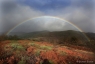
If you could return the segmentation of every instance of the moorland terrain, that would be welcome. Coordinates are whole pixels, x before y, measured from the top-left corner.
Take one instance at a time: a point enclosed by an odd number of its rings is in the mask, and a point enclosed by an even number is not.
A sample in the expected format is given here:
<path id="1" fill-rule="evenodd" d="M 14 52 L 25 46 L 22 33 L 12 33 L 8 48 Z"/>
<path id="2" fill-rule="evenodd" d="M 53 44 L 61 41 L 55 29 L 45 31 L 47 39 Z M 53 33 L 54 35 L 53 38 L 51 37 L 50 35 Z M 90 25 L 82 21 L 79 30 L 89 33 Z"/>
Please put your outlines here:
<path id="1" fill-rule="evenodd" d="M 19 34 L 21 35 L 15 34 L 15 35 L 13 34 L 8 36 L 6 35 L 1 35 L 0 38 L 0 64 L 95 64 L 95 33 L 85 33 L 86 35 L 85 37 L 84 34 L 78 31 L 69 30 L 67 31 L 56 31 L 52 32 L 46 31 L 40 31 L 27 33 Z M 88 36 L 89 40 L 87 38 Z"/>

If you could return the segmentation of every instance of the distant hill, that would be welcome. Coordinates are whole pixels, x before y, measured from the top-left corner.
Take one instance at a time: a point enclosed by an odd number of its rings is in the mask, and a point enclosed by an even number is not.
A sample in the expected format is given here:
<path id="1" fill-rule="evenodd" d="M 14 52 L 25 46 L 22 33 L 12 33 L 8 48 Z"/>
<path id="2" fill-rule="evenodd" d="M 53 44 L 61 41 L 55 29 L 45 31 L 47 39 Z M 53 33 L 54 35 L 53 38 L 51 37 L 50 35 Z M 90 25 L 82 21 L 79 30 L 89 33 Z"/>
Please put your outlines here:
<path id="1" fill-rule="evenodd" d="M 95 40 L 95 33 L 85 33 L 91 40 Z"/>
<path id="2" fill-rule="evenodd" d="M 43 31 L 38 31 L 26 33 L 24 32 L 19 32 L 21 33 L 17 32 L 19 33 L 15 32 L 14 32 L 9 35 L 16 35 L 20 37 L 21 38 L 31 38 L 44 37 L 75 37 L 79 38 L 83 40 L 84 38 L 85 40 L 87 36 L 89 39 L 95 39 L 95 33 L 89 33 L 77 31 L 72 30 L 62 31 L 55 31 L 51 32 L 46 30 Z"/>
<path id="3" fill-rule="evenodd" d="M 85 38 L 82 32 L 70 30 L 66 30 L 68 31 L 52 31 L 54 32 L 46 31 L 39 31 L 33 32 L 25 33 L 18 35 L 19 37 L 24 38 L 29 38 L 42 37 L 72 37 L 70 36 L 78 37 L 82 39 L 86 39 Z"/>
<path id="4" fill-rule="evenodd" d="M 35 41 L 39 41 L 43 42 L 44 41 L 52 43 L 61 44 L 71 45 L 82 46 L 86 46 L 95 47 L 95 33 L 86 33 L 78 31 L 71 30 L 63 31 L 54 31 L 52 32 L 48 31 L 44 30 L 46 31 L 38 31 L 26 33 L 24 33 L 14 34 L 17 35 L 19 38 L 24 39 L 29 39 Z M 87 38 L 88 36 L 89 40 Z"/>

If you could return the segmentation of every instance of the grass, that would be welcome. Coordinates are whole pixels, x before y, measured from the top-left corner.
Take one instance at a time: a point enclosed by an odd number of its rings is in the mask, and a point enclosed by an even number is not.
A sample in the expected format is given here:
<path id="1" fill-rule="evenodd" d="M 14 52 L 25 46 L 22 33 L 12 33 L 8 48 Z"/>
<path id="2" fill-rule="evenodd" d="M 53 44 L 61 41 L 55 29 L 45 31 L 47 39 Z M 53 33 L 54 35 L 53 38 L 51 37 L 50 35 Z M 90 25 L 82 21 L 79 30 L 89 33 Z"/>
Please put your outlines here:
<path id="1" fill-rule="evenodd" d="M 30 46 L 36 46 L 36 44 L 34 43 L 29 43 Z"/>
<path id="2" fill-rule="evenodd" d="M 25 64 L 26 62 L 22 60 L 17 63 L 19 64 Z"/>
<path id="3" fill-rule="evenodd" d="M 51 60 L 49 60 L 50 64 L 54 64 L 55 63 Z"/>
<path id="4" fill-rule="evenodd" d="M 39 50 L 36 50 L 35 54 L 36 52 L 36 56 L 39 56 L 40 55 L 40 51 L 42 50 L 37 49 Z"/>
<path id="5" fill-rule="evenodd" d="M 16 40 L 11 40 L 11 43 L 18 43 L 18 41 Z"/>
<path id="6" fill-rule="evenodd" d="M 18 44 L 12 44 L 11 47 L 15 50 L 25 51 L 25 49 L 22 45 Z"/>
<path id="7" fill-rule="evenodd" d="M 42 46 L 37 44 L 33 42 L 29 42 L 31 43 L 26 44 L 26 48 L 28 46 L 32 46 L 37 48 L 40 49 L 47 50 L 51 50 L 53 48 L 50 46 L 42 45 Z M 25 47 L 25 46 L 24 45 L 24 47 Z"/>
<path id="8" fill-rule="evenodd" d="M 42 64 L 42 61 L 40 61 L 40 64 Z"/>
<path id="9" fill-rule="evenodd" d="M 13 50 L 13 51 L 17 50 L 21 51 L 25 51 L 25 49 L 21 44 L 17 43 L 11 43 L 7 45 L 6 45 L 4 49 L 7 50 Z"/>
<path id="10" fill-rule="evenodd" d="M 51 46 L 47 46 L 43 45 L 44 46 L 40 46 L 40 49 L 47 50 L 51 50 L 53 48 Z"/>
<path id="11" fill-rule="evenodd" d="M 21 59 L 22 60 L 17 63 L 19 64 L 26 64 L 26 62 L 23 56 Z"/>
<path id="12" fill-rule="evenodd" d="M 32 46 L 38 48 L 39 48 L 39 45 L 33 42 L 28 44 L 30 45 L 28 46 Z"/>

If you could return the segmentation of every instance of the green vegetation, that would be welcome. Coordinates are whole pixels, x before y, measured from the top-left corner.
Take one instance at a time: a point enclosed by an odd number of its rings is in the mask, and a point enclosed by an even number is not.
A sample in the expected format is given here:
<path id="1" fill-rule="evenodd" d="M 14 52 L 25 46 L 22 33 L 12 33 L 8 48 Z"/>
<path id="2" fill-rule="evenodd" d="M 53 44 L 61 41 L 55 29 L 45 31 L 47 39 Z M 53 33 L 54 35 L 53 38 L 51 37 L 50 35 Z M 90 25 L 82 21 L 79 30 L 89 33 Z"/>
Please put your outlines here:
<path id="1" fill-rule="evenodd" d="M 78 38 L 74 36 L 72 36 L 70 40 L 71 40 L 72 43 L 77 43 L 78 42 Z"/>
<path id="2" fill-rule="evenodd" d="M 1 35 L 0 36 L 0 41 L 3 41 L 8 39 L 8 36 L 4 34 L 3 34 Z"/>
<path id="3" fill-rule="evenodd" d="M 40 55 L 40 51 L 42 51 L 38 49 L 37 51 L 36 49 L 36 56 L 39 56 Z"/>
<path id="4" fill-rule="evenodd" d="M 40 42 L 49 42 L 49 43 L 56 43 L 57 44 L 63 45 L 64 44 L 64 45 L 67 45 L 70 44 L 70 45 L 77 45 L 77 46 L 86 46 L 85 44 L 87 43 L 88 40 L 87 39 L 86 37 L 83 35 L 83 32 L 79 32 L 79 31 L 67 30 L 67 31 L 54 31 L 54 32 L 49 32 L 49 31 L 37 31 L 37 32 L 30 32 L 30 33 L 25 33 L 25 34 L 20 35 L 19 37 L 23 38 L 23 39 L 29 39 L 33 41 L 40 41 Z M 92 35 L 92 34 L 90 34 L 92 36 L 94 35 L 95 36 L 95 34 Z M 84 43 L 83 45 L 82 43 Z M 91 37 L 91 38 L 93 38 Z M 88 33 L 87 33 L 88 34 Z M 88 36 L 89 37 L 89 36 Z M 95 38 L 95 37 L 94 37 Z M 94 39 L 95 40 L 95 39 Z"/>
<path id="5" fill-rule="evenodd" d="M 2 50 L 4 51 L 0 50 L 0 59 L 5 59 L 13 54 L 13 52 L 12 51 Z"/>
<path id="6" fill-rule="evenodd" d="M 22 60 L 17 63 L 19 64 L 26 64 L 26 62 L 23 56 L 21 59 Z"/>
<path id="7" fill-rule="evenodd" d="M 48 46 L 44 45 L 41 46 L 35 43 L 29 43 L 30 46 L 33 46 L 40 49 L 47 50 L 51 50 L 52 48 L 52 46 Z"/>
<path id="8" fill-rule="evenodd" d="M 21 44 L 14 40 L 11 40 L 13 41 L 9 44 L 10 46 L 11 47 L 15 50 L 19 50 L 22 51 L 20 50 L 24 51 L 24 48 Z"/>
<path id="9" fill-rule="evenodd" d="M 36 44 L 34 43 L 29 43 L 30 46 L 36 46 Z"/>
<path id="10" fill-rule="evenodd" d="M 19 64 L 26 64 L 25 61 L 22 60 L 17 63 Z"/>
<path id="11" fill-rule="evenodd" d="M 51 50 L 53 48 L 51 46 L 47 46 L 43 45 L 44 46 L 40 46 L 40 49 L 47 50 Z"/>
<path id="12" fill-rule="evenodd" d="M 8 40 L 19 40 L 20 38 L 16 35 L 9 35 L 11 36 L 7 36 Z"/>
<path id="13" fill-rule="evenodd" d="M 16 35 L 12 35 L 8 36 L 4 34 L 0 35 L 0 41 L 11 40 L 20 40 L 20 38 Z"/>
<path id="14" fill-rule="evenodd" d="M 38 44 L 31 42 L 33 43 L 29 43 L 29 46 L 33 46 L 38 48 L 40 46 Z"/>
<path id="15" fill-rule="evenodd" d="M 44 63 L 41 61 L 40 61 L 40 64 Z"/>
<path id="16" fill-rule="evenodd" d="M 50 64 L 54 64 L 55 63 L 51 60 L 49 60 Z"/>
<path id="17" fill-rule="evenodd" d="M 39 43 L 40 39 L 41 38 L 32 38 L 33 41 L 38 41 Z"/>
<path id="18" fill-rule="evenodd" d="M 43 60 L 47 59 L 47 61 L 51 64 L 56 64 L 54 63 L 63 64 L 65 60 L 67 64 L 75 64 L 72 62 L 77 62 L 75 61 L 79 59 L 84 60 L 86 59 L 81 57 L 82 56 L 84 57 L 82 53 L 81 52 L 73 51 L 77 49 L 85 50 L 86 47 L 85 47 L 82 49 L 83 46 L 78 46 L 81 42 L 84 46 L 85 43 L 84 39 L 83 35 L 80 34 L 80 32 L 72 31 L 61 31 L 59 32 L 51 32 L 43 33 L 45 32 L 36 33 L 36 34 L 34 33 L 31 35 L 31 33 L 27 35 L 30 35 L 29 38 L 29 40 L 25 39 L 27 40 L 17 40 L 18 37 L 16 36 L 8 36 L 4 35 L 0 36 L 0 42 L 1 40 L 0 47 L 0 60 L 4 60 L 4 62 L 9 62 L 9 60 L 12 62 L 16 61 L 17 62 L 16 64 L 35 64 L 37 61 L 41 63 L 39 64 L 43 64 L 43 62 L 47 62 Z M 90 43 L 87 43 L 92 45 L 92 46 L 88 48 L 94 47 L 92 48 L 95 48 L 95 40 L 93 35 L 89 36 L 91 37 L 90 39 Z M 93 54 L 91 53 L 92 54 L 84 52 L 82 52 L 92 57 Z M 49 46 L 50 43 L 53 46 Z M 86 48 L 88 49 L 87 52 L 91 49 Z M 7 63 L 9 64 L 13 64 L 15 63 Z M 64 45 L 66 44 L 69 46 Z M 75 54 L 77 56 L 74 56 Z M 88 59 L 90 58 L 88 57 L 87 57 Z M 37 42 L 40 41 L 39 43 Z M 94 50 L 95 52 L 95 49 L 93 49 Z M 2 63 L 5 64 L 6 64 L 6 63 Z M 31 36 L 33 35 L 33 37 Z M 27 36 L 26 38 L 28 38 Z M 82 43 L 83 41 L 84 43 Z M 68 51 L 69 49 L 70 51 Z M 71 53 L 69 52 L 71 51 Z M 74 55 L 72 55 L 73 53 Z M 4 41 L 5 40 L 7 41 Z M 55 43 L 57 44 L 54 44 Z M 64 47 L 65 46 L 67 47 Z M 72 47 L 69 47 L 70 46 Z M 62 47 L 64 48 L 61 48 Z M 78 54 L 80 55 L 77 55 Z M 12 58 L 14 59 L 11 59 Z M 56 61 L 57 60 L 59 61 Z"/>
<path id="19" fill-rule="evenodd" d="M 43 42 L 46 41 L 44 42 L 54 43 L 62 45 L 64 44 L 65 45 L 71 44 L 70 45 L 84 46 L 90 48 L 90 47 L 94 49 L 95 49 L 95 43 L 94 45 L 95 39 L 95 33 L 85 33 L 89 38 L 90 40 L 88 41 L 86 37 L 86 36 L 83 35 L 83 32 L 76 31 L 72 30 L 68 30 L 66 31 L 56 31 L 52 32 L 46 31 L 42 31 L 32 32 L 23 34 L 16 36 L 18 35 L 10 35 L 8 36 L 4 34 L 0 35 L 0 41 L 9 40 L 15 40 L 24 39 L 28 39 L 34 41 L 39 41 Z M 36 44 L 30 44 L 34 46 Z M 88 44 L 89 41 L 92 42 Z M 26 45 L 25 47 L 27 48 Z"/>
<path id="20" fill-rule="evenodd" d="M 9 44 L 4 47 L 5 50 L 17 51 L 16 50 L 19 50 L 19 51 L 25 51 L 25 48 L 21 44 L 17 43 L 16 42 L 12 41 L 12 43 Z M 14 42 L 14 43 L 13 42 Z"/>

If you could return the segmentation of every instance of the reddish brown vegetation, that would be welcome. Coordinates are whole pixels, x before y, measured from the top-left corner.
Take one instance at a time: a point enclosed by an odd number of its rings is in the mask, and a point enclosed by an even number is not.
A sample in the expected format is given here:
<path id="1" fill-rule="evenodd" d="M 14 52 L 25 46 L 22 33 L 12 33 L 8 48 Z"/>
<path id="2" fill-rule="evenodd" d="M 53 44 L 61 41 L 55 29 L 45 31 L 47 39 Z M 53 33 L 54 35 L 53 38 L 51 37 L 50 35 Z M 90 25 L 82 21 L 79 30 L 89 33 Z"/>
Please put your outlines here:
<path id="1" fill-rule="evenodd" d="M 51 64 L 84 64 L 82 63 L 88 64 L 86 63 L 90 64 L 88 63 L 94 64 L 95 60 L 94 54 L 93 52 L 81 49 L 81 46 L 80 48 L 76 46 L 76 49 L 75 47 L 71 47 L 65 46 L 55 45 L 45 42 L 35 42 L 35 46 L 33 43 L 32 47 L 30 44 L 29 46 L 29 42 L 33 42 L 34 41 L 24 40 L 18 40 L 20 41 L 16 41 L 26 49 L 24 51 L 20 51 L 16 50 L 11 52 L 10 54 L 10 52 L 12 47 L 8 48 L 10 49 L 10 50 L 5 50 L 4 47 L 9 44 L 10 44 L 11 41 L 4 41 L 0 43 L 0 64 L 46 64 L 44 63 Z M 53 48 L 51 49 L 47 50 L 49 49 L 40 48 L 40 46 L 44 46 L 43 45 L 48 47 L 48 46 Z"/>

